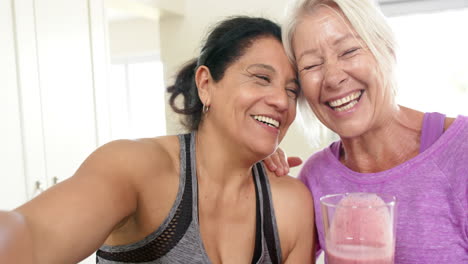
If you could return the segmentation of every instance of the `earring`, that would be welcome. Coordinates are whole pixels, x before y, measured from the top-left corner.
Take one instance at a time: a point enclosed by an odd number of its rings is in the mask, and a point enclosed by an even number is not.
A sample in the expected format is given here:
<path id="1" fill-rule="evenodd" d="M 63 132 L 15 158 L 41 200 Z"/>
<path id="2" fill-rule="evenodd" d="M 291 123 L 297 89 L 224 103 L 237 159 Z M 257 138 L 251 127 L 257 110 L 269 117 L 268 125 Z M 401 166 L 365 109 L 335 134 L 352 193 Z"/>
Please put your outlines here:
<path id="1" fill-rule="evenodd" d="M 202 112 L 205 114 L 209 111 L 210 107 L 204 104 L 203 105 Z"/>

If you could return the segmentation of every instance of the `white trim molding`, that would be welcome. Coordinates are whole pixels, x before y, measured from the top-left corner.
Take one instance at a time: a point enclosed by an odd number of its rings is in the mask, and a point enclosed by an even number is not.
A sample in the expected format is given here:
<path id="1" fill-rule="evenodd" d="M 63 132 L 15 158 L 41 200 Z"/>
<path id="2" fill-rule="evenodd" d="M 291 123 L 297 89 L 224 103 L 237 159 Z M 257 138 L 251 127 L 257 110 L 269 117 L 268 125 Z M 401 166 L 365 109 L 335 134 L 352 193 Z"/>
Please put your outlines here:
<path id="1" fill-rule="evenodd" d="M 468 8 L 468 0 L 377 0 L 384 14 L 389 17 L 393 16 L 410 15 L 408 14 L 420 13 L 439 12 L 444 10 Z"/>

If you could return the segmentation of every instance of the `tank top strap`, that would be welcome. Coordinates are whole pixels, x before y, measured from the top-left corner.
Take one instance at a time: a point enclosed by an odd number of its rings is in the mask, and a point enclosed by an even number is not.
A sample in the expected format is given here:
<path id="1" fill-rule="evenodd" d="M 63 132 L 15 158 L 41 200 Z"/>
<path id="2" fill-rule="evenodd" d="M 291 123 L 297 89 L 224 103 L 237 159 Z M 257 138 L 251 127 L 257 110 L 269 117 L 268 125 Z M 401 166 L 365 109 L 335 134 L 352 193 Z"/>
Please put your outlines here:
<path id="1" fill-rule="evenodd" d="M 424 152 L 427 149 L 443 134 L 444 130 L 445 115 L 440 113 L 434 112 L 429 113 L 425 113 L 424 115 L 421 134 L 420 145 L 420 153 Z"/>
<path id="2" fill-rule="evenodd" d="M 282 254 L 280 244 L 277 224 L 273 206 L 270 185 L 267 174 L 262 162 L 258 162 L 253 168 L 253 173 L 255 178 L 257 191 L 259 198 L 256 200 L 260 203 L 261 215 L 263 239 L 266 245 L 269 256 L 272 264 L 279 264 L 282 258 Z"/>

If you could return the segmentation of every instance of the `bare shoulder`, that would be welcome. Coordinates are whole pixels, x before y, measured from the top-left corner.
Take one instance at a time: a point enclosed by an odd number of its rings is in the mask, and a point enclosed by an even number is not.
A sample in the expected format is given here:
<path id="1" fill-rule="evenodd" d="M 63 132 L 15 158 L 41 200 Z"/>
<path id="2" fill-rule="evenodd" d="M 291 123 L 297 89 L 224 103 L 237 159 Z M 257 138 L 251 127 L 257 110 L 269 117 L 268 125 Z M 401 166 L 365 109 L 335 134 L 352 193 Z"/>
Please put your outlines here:
<path id="1" fill-rule="evenodd" d="M 105 156 L 109 156 L 117 159 L 122 162 L 122 158 L 147 161 L 147 159 L 156 158 L 163 158 L 169 156 L 178 149 L 178 141 L 176 136 L 166 136 L 162 137 L 133 139 L 124 139 L 112 141 L 98 148 L 95 152 L 99 154 L 104 153 Z"/>
<path id="2" fill-rule="evenodd" d="M 299 225 L 303 224 L 302 220 L 308 215 L 312 218 L 313 210 L 313 198 L 309 190 L 300 180 L 290 176 L 277 177 L 273 172 L 269 172 L 269 179 L 272 192 L 272 197 L 277 218 L 286 225 Z M 308 220 L 313 220 L 313 218 Z"/>
<path id="3" fill-rule="evenodd" d="M 269 179 L 272 192 L 272 196 L 279 233 L 283 255 L 283 262 L 288 263 L 310 263 L 313 258 L 312 249 L 314 246 L 314 221 L 313 198 L 307 187 L 299 180 L 290 176 L 276 177 L 273 172 L 268 172 Z"/>
<path id="4" fill-rule="evenodd" d="M 132 175 L 135 177 L 140 177 L 148 174 L 144 172 L 153 171 L 156 169 L 160 172 L 167 170 L 173 169 L 178 159 L 178 141 L 176 136 L 164 136 L 166 137 L 148 138 L 129 140 L 118 140 L 110 142 L 100 147 L 88 157 L 79 170 L 85 169 L 88 167 L 93 170 L 99 170 L 103 172 L 107 171 L 114 175 Z"/>
<path id="5" fill-rule="evenodd" d="M 280 177 L 276 176 L 273 172 L 268 171 L 268 175 L 273 194 L 276 195 L 280 197 L 286 197 L 291 200 L 295 200 L 299 201 L 310 202 L 312 201 L 312 197 L 310 192 L 306 186 L 298 179 L 291 176 L 284 176 Z"/>

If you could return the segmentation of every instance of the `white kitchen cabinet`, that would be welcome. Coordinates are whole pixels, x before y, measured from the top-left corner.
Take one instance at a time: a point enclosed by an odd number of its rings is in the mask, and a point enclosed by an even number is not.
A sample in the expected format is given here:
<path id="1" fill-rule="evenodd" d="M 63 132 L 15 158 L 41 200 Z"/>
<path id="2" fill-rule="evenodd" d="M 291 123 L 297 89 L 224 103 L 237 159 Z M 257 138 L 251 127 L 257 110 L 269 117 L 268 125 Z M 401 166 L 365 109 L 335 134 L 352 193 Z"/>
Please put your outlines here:
<path id="1" fill-rule="evenodd" d="M 0 209 L 12 209 L 27 201 L 37 192 L 36 188 L 46 189 L 56 182 L 70 177 L 88 155 L 98 146 L 109 140 L 110 130 L 108 119 L 108 89 L 107 80 L 108 56 L 106 23 L 103 1 L 89 0 L 70 0 L 66 1 L 48 0 L 1 0 L 0 5 L 0 178 Z M 94 263 L 93 257 L 81 263 Z"/>
<path id="2" fill-rule="evenodd" d="M 110 132 L 106 120 L 107 113 L 107 76 L 108 58 L 103 1 L 14 0 L 16 1 L 2 1 L 0 8 L 1 29 L 0 52 L 1 62 L 0 97 L 2 110 L 0 114 L 2 150 L 1 155 L 1 176 L 0 209 L 9 209 L 22 203 L 33 196 L 38 182 L 44 189 L 72 175 L 86 156 L 99 145 L 107 142 Z"/>
<path id="3" fill-rule="evenodd" d="M 0 208 L 7 209 L 13 208 L 18 205 L 18 201 L 24 201 L 26 197 L 26 180 L 24 176 L 24 167 L 21 116 L 20 108 L 21 106 L 18 90 L 17 66 L 16 59 L 14 30 L 13 11 L 12 3 L 9 1 L 0 1 L 0 122 Z"/>
<path id="4" fill-rule="evenodd" d="M 17 205 L 31 198 L 49 185 L 46 170 L 44 136 L 41 93 L 39 65 L 39 60 L 37 50 L 37 40 L 34 5 L 32 0 L 17 0 L 12 3 L 14 3 L 14 14 L 16 46 L 18 77 L 18 86 L 10 88 L 17 90 L 22 102 L 20 110 L 21 115 L 22 133 L 24 168 L 24 177 L 26 180 L 26 196 L 23 200 L 17 201 Z M 17 188 L 12 188 L 10 192 L 16 192 Z"/>
<path id="5" fill-rule="evenodd" d="M 50 186 L 54 177 L 62 180 L 72 175 L 82 161 L 97 145 L 96 110 L 94 96 L 93 73 L 92 42 L 89 24 L 90 24 L 88 1 L 77 0 L 71 1 L 42 0 L 36 3 L 35 15 L 40 97 L 41 104 L 45 167 L 47 176 L 46 184 Z"/>

